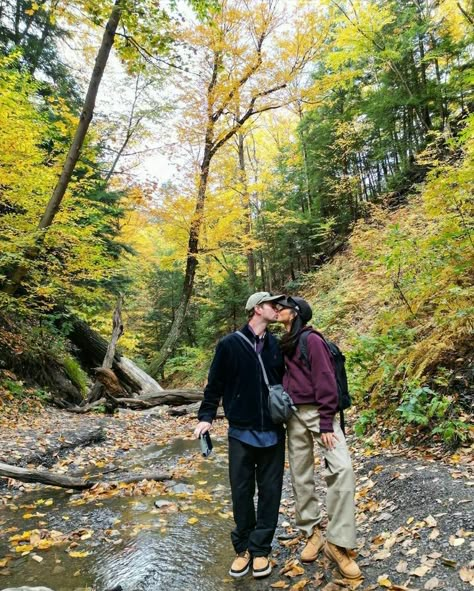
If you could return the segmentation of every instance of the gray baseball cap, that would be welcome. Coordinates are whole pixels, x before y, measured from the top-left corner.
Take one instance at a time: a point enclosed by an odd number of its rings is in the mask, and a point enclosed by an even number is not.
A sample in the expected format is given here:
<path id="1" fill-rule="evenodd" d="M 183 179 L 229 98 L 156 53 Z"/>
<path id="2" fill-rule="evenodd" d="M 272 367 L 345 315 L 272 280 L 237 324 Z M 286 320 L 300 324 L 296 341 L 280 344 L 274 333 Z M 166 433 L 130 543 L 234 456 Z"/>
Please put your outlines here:
<path id="1" fill-rule="evenodd" d="M 255 306 L 260 305 L 265 303 L 279 300 L 284 298 L 284 295 L 273 295 L 268 292 L 256 292 L 249 297 L 244 310 L 248 311 L 252 310 Z"/>

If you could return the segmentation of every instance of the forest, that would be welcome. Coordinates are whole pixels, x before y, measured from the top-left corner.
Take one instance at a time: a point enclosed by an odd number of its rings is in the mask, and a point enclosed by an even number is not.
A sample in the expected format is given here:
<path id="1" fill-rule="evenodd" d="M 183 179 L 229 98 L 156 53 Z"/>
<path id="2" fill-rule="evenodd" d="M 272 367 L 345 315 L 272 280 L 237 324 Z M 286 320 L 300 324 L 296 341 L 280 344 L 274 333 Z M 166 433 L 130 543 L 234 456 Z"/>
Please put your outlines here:
<path id="1" fill-rule="evenodd" d="M 219 591 L 234 588 L 227 577 L 232 509 L 227 488 L 226 428 L 221 411 L 213 427 L 214 452 L 203 459 L 192 434 L 214 352 L 221 338 L 246 324 L 245 301 L 256 291 L 304 297 L 313 308 L 312 326 L 339 345 L 345 356 L 352 406 L 347 414 L 348 440 L 356 477 L 357 560 L 363 575 L 355 581 L 342 581 L 326 557 L 304 566 L 297 559 L 298 534 L 288 469 L 285 473 L 269 588 L 254 580 L 252 589 L 403 591 L 443 589 L 462 591 L 474 584 L 472 553 L 472 472 L 474 183 L 474 5 L 469 0 L 33 0 L 0 0 L 0 581 L 11 591 L 31 582 L 63 591 Z M 279 339 L 284 333 L 277 323 L 270 328 Z"/>
<path id="2" fill-rule="evenodd" d="M 80 2 L 5 0 L 0 3 L 0 159 L 0 281 L 2 390 L 78 403 L 86 395 L 91 367 L 99 360 L 83 358 L 76 334 L 81 327 L 109 339 L 111 318 L 119 293 L 123 298 L 124 333 L 118 349 L 166 387 L 202 387 L 217 339 L 245 322 L 243 304 L 249 293 L 259 290 L 304 295 L 315 308 L 315 325 L 345 347 L 361 433 L 369 429 L 378 413 L 456 444 L 468 437 L 464 414 L 469 410 L 472 374 L 469 340 L 472 329 L 472 201 L 473 177 L 472 10 L 461 2 L 420 0 L 376 2 L 204 2 L 163 6 L 148 1 Z"/>

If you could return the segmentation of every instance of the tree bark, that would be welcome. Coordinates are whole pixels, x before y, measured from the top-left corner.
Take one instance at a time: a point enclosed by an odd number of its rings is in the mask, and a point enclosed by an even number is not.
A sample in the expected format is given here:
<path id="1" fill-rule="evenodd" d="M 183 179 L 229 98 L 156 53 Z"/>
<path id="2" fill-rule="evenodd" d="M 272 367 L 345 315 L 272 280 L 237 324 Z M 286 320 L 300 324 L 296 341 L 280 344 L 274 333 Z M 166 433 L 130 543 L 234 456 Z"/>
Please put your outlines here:
<path id="1" fill-rule="evenodd" d="M 205 151 L 201 167 L 197 199 L 194 213 L 190 228 L 184 282 L 181 297 L 173 322 L 166 339 L 158 354 L 152 361 L 149 367 L 149 371 L 152 376 L 159 376 L 166 361 L 172 353 L 180 335 L 193 289 L 195 275 L 198 263 L 197 257 L 199 250 L 199 237 L 202 224 L 209 171 L 211 159 L 211 144 L 210 137 L 212 133 L 212 126 L 210 121 L 208 132 L 209 139 L 206 143 Z"/>
<path id="2" fill-rule="evenodd" d="M 101 365 L 107 351 L 107 341 L 101 337 L 98 333 L 89 327 L 87 323 L 76 318 L 72 322 L 72 329 L 68 337 L 71 341 L 79 350 L 78 355 L 83 364 L 90 370 Z M 157 394 L 162 391 L 162 387 L 150 376 L 129 359 L 115 352 L 112 363 L 112 368 L 124 389 L 131 394 L 136 393 L 140 395 L 151 394 Z"/>
<path id="3" fill-rule="evenodd" d="M 160 405 L 178 405 L 188 404 L 203 400 L 203 392 L 198 390 L 182 390 L 176 389 L 174 390 L 164 390 L 159 394 L 144 396 L 137 398 L 118 398 L 116 399 L 118 403 L 137 409 L 145 409 Z"/>
<path id="4" fill-rule="evenodd" d="M 123 300 L 123 296 L 124 295 L 120 294 L 113 315 L 113 323 L 112 337 L 110 342 L 107 348 L 106 354 L 102 364 L 102 368 L 110 369 L 112 366 L 118 339 L 122 336 L 123 332 L 123 325 L 121 316 Z"/>
<path id="5" fill-rule="evenodd" d="M 38 483 L 70 489 L 81 490 L 89 489 L 100 483 L 117 484 L 122 482 L 129 483 L 138 482 L 142 480 L 150 480 L 161 481 L 171 479 L 172 474 L 163 472 L 149 472 L 137 474 L 130 474 L 121 479 L 108 480 L 98 479 L 85 479 L 73 477 L 68 477 L 61 474 L 57 474 L 38 470 L 31 470 L 7 464 L 0 463 L 0 477 L 4 477 L 30 483 Z"/>
<path id="6" fill-rule="evenodd" d="M 101 398 L 104 391 L 107 399 L 108 411 L 112 414 L 115 407 L 113 396 L 118 392 L 122 393 L 122 388 L 117 378 L 111 369 L 115 355 L 115 352 L 118 340 L 123 333 L 123 326 L 121 316 L 123 297 L 120 293 L 113 315 L 113 327 L 111 340 L 108 346 L 101 368 L 110 372 L 109 381 L 103 380 L 96 374 L 96 381 L 91 389 L 87 398 L 87 403 L 91 403 L 96 401 Z M 115 381 L 113 391 L 109 389 L 110 378 Z"/>
<path id="7" fill-rule="evenodd" d="M 238 153 L 240 177 L 243 206 L 245 214 L 245 235 L 252 241 L 252 219 L 251 206 L 246 167 L 245 160 L 245 152 L 244 148 L 245 140 L 243 133 L 239 133 L 237 138 L 238 142 Z M 255 255 L 252 247 L 248 247 L 246 250 L 247 266 L 247 280 L 250 292 L 254 292 L 256 284 Z"/>
<path id="8" fill-rule="evenodd" d="M 38 226 L 39 233 L 34 237 L 32 245 L 24 251 L 24 261 L 14 268 L 3 289 L 8 295 L 14 295 L 20 286 L 29 269 L 29 262 L 37 257 L 44 241 L 45 233 L 52 224 L 60 206 L 70 181 L 77 162 L 93 115 L 97 94 L 114 40 L 116 31 L 121 15 L 123 0 L 116 0 L 106 26 L 101 45 L 97 56 L 77 128 L 59 179 Z"/>

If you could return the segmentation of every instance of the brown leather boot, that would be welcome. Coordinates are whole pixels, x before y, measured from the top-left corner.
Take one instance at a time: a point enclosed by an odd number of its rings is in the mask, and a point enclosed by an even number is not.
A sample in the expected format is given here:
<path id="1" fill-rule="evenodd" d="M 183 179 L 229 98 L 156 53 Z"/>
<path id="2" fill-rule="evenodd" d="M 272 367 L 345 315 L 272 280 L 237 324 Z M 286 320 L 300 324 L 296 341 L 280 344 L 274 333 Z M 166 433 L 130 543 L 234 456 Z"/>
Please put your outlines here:
<path id="1" fill-rule="evenodd" d="M 229 571 L 230 576 L 237 578 L 244 576 L 248 573 L 251 558 L 250 554 L 247 549 L 246 551 L 239 553 L 235 558 L 233 562 Z"/>
<path id="2" fill-rule="evenodd" d="M 324 540 L 322 536 L 322 533 L 319 527 L 315 527 L 311 536 L 307 539 L 306 544 L 302 552 L 300 557 L 302 562 L 311 562 L 315 561 L 317 557 L 319 552 L 324 544 Z"/>
<path id="3" fill-rule="evenodd" d="M 341 574 L 348 579 L 357 579 L 361 576 L 361 572 L 357 564 L 349 554 L 349 551 L 345 548 L 336 545 L 329 542 L 326 542 L 324 549 L 325 555 L 336 563 Z"/>
<path id="4" fill-rule="evenodd" d="M 253 558 L 253 566 L 252 573 L 254 578 L 262 578 L 271 574 L 272 568 L 271 564 L 267 557 L 263 556 Z"/>

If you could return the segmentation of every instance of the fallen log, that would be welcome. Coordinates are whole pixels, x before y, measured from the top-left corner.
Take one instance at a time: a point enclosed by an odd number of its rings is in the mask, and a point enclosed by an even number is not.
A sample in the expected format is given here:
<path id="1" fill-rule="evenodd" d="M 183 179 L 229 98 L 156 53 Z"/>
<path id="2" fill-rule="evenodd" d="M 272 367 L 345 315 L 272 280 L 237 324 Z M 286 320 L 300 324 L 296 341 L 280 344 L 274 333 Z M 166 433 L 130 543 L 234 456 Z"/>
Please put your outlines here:
<path id="1" fill-rule="evenodd" d="M 78 355 L 84 366 L 90 370 L 96 367 L 101 366 L 108 349 L 108 343 L 101 335 L 89 327 L 87 323 L 77 318 L 72 318 L 72 328 L 68 336 L 71 341 L 78 349 Z M 112 368 L 124 388 L 129 394 L 136 393 L 140 395 L 151 394 L 156 394 L 163 390 L 161 387 L 154 379 L 141 369 L 129 359 L 123 356 L 116 349 L 112 364 Z"/>
<path id="2" fill-rule="evenodd" d="M 160 405 L 177 405 L 190 404 L 194 402 L 200 402 L 203 398 L 203 392 L 198 390 L 169 389 L 171 390 L 163 390 L 157 394 L 151 394 L 134 398 L 115 398 L 119 404 L 124 404 L 130 408 L 141 409 L 151 408 Z"/>
<path id="3" fill-rule="evenodd" d="M 197 417 L 197 413 L 199 409 L 201 402 L 197 402 L 185 405 L 175 406 L 167 410 L 167 414 L 171 416 L 177 416 L 192 415 Z M 221 405 L 217 411 L 216 418 L 224 418 L 224 411 Z"/>
<path id="4" fill-rule="evenodd" d="M 201 402 L 203 398 L 203 392 L 198 390 L 186 390 L 173 389 L 169 390 L 163 390 L 158 394 L 152 394 L 135 398 L 127 397 L 114 398 L 114 403 L 120 406 L 128 408 L 132 410 L 146 410 L 160 405 L 181 406 L 185 406 Z M 106 403 L 105 397 L 94 402 L 81 406 L 72 406 L 64 408 L 69 412 L 80 414 L 84 414 Z M 110 394 L 104 393 L 108 398 L 112 398 Z"/>
<path id="5" fill-rule="evenodd" d="M 84 406 L 63 406 L 64 410 L 77 414 L 85 414 L 93 409 L 105 404 L 106 401 L 105 398 L 101 398 L 93 403 L 87 404 Z"/>
<path id="6" fill-rule="evenodd" d="M 127 475 L 122 478 L 116 478 L 113 480 L 82 479 L 38 470 L 31 470 L 7 464 L 0 463 L 0 477 L 11 478 L 22 482 L 35 483 L 40 483 L 48 485 L 79 490 L 84 490 L 89 489 L 99 483 L 116 484 L 123 482 L 128 483 L 138 482 L 145 479 L 158 481 L 169 480 L 173 476 L 169 473 L 159 472 L 151 472 L 132 474 Z"/>

